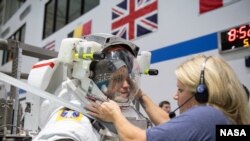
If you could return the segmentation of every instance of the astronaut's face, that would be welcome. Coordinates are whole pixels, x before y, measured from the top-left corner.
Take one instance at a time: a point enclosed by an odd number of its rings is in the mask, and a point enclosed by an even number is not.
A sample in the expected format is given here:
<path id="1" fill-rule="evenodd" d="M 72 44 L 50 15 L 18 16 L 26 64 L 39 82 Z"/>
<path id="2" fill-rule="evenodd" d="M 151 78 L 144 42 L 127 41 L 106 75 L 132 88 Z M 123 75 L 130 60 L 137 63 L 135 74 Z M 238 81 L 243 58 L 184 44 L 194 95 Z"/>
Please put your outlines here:
<path id="1" fill-rule="evenodd" d="M 127 67 L 122 67 L 113 73 L 112 74 L 109 80 L 108 87 L 106 93 L 105 93 L 107 97 L 118 102 L 127 102 L 129 100 L 129 96 L 131 91 L 131 85 L 130 81 L 131 81 L 128 74 L 128 70 Z"/>
<path id="2" fill-rule="evenodd" d="M 114 101 L 121 102 L 125 102 L 129 101 L 130 89 L 130 85 L 128 81 L 129 80 L 125 80 L 122 84 L 120 88 L 116 94 L 115 98 L 114 96 Z"/>
<path id="3" fill-rule="evenodd" d="M 127 103 L 131 102 L 134 98 L 136 93 L 138 90 L 138 85 L 140 76 L 139 67 L 138 63 L 136 59 L 129 51 L 119 47 L 120 48 L 115 48 L 106 52 L 106 58 L 97 62 L 94 69 L 94 74 L 95 74 L 93 79 L 94 81 L 103 93 L 110 99 L 114 100 L 119 103 Z"/>

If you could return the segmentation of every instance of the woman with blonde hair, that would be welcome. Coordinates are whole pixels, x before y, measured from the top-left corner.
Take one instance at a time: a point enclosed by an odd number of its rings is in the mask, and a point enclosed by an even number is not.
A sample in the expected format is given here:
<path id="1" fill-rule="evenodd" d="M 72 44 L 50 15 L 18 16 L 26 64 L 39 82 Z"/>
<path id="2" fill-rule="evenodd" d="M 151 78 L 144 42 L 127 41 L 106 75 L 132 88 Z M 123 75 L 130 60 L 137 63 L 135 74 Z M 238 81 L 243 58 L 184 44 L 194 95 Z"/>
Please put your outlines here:
<path id="1" fill-rule="evenodd" d="M 203 82 L 206 86 L 208 91 L 208 101 L 206 104 L 210 105 L 213 107 L 217 108 L 223 112 L 230 120 L 232 124 L 250 124 L 250 113 L 249 108 L 247 105 L 247 99 L 244 88 L 231 67 L 222 59 L 217 57 L 207 57 L 203 55 L 198 55 L 179 66 L 175 72 L 178 80 L 183 84 L 186 85 L 191 92 L 196 92 L 197 82 L 201 83 L 200 81 L 200 77 L 196 77 L 202 72 L 200 64 L 204 63 L 205 58 L 206 59 L 204 71 L 204 78 Z"/>
<path id="2" fill-rule="evenodd" d="M 168 116 L 173 116 L 173 112 L 168 114 L 164 112 L 146 95 L 142 91 L 138 92 L 137 97 L 143 106 L 150 119 L 156 126 L 149 128 L 146 130 L 141 129 L 128 122 L 128 121 L 121 113 L 119 106 L 112 100 L 105 102 L 98 106 L 94 103 L 88 107 L 91 115 L 108 122 L 113 122 L 121 140 L 159 141 L 168 140 L 168 141 L 175 140 L 185 141 L 208 140 L 216 140 L 216 125 L 228 125 L 237 124 L 241 125 L 250 124 L 250 108 L 248 107 L 247 98 L 243 87 L 233 70 L 222 58 L 210 56 L 209 57 L 202 55 L 197 55 L 180 65 L 175 72 L 177 80 L 177 92 L 174 97 L 179 106 L 180 114 L 172 119 Z"/>

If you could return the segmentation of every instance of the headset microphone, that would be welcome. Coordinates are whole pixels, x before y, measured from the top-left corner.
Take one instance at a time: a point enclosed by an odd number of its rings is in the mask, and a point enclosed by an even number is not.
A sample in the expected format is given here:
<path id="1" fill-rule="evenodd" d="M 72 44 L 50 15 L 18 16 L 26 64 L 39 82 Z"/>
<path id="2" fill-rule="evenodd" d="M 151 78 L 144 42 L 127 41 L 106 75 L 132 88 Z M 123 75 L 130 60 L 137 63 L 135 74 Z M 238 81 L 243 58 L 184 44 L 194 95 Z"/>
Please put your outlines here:
<path id="1" fill-rule="evenodd" d="M 177 111 L 179 109 L 185 104 L 191 100 L 194 96 L 195 95 L 192 96 L 189 98 L 182 104 L 173 111 L 169 113 L 169 116 L 171 119 L 175 117 L 176 116 L 175 111 Z"/>

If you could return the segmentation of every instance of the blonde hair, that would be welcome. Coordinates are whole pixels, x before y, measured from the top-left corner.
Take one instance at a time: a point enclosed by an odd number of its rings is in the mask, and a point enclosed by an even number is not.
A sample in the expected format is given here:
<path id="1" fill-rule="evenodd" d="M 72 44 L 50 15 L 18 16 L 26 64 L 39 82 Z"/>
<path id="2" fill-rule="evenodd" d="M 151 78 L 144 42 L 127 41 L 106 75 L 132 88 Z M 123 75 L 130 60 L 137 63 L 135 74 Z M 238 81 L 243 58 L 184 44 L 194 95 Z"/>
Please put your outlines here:
<path id="1" fill-rule="evenodd" d="M 230 119 L 233 124 L 250 124 L 250 109 L 248 106 L 248 101 L 243 87 L 233 70 L 222 58 L 210 56 L 206 62 L 204 74 L 204 81 L 206 86 L 207 86 L 209 98 L 207 104 L 211 105 L 219 109 Z M 185 62 L 178 67 L 175 72 L 177 79 L 178 80 L 187 87 L 190 91 L 195 93 L 200 80 L 200 76 L 202 65 L 207 57 L 203 55 L 198 55 Z"/>

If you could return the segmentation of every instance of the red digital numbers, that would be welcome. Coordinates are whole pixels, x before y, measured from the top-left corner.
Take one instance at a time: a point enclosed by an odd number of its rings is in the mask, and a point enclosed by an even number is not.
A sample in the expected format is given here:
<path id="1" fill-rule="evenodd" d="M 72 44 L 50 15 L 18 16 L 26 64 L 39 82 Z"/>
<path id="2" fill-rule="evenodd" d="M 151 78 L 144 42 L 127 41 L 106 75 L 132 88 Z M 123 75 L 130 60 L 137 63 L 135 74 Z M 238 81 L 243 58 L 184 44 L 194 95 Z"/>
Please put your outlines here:
<path id="1" fill-rule="evenodd" d="M 237 38 L 237 30 L 234 28 L 232 29 L 228 32 L 228 41 L 232 42 L 233 41 Z"/>
<path id="2" fill-rule="evenodd" d="M 228 41 L 231 42 L 235 41 L 237 38 L 241 39 L 245 39 L 246 37 L 250 37 L 250 25 L 246 26 L 248 25 L 243 25 L 238 28 L 236 28 L 230 29 L 228 33 L 227 32 L 228 37 Z"/>
<path id="3" fill-rule="evenodd" d="M 246 26 L 244 25 L 243 27 L 242 25 L 239 29 L 239 39 L 244 39 L 246 36 L 247 35 Z"/>
<path id="4" fill-rule="evenodd" d="M 247 32 L 247 36 L 250 37 L 250 29 L 248 29 Z M 250 27 L 250 24 L 247 26 Z"/>

